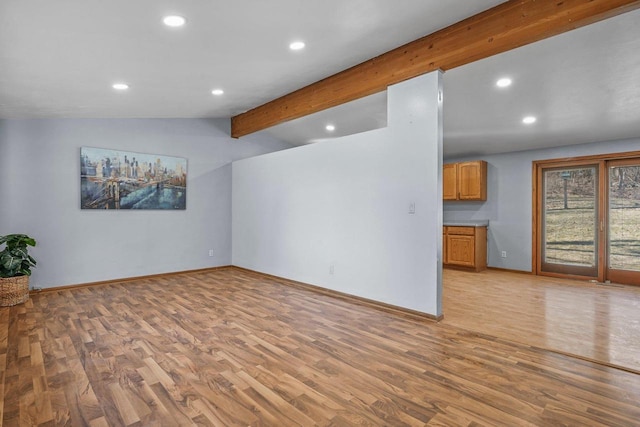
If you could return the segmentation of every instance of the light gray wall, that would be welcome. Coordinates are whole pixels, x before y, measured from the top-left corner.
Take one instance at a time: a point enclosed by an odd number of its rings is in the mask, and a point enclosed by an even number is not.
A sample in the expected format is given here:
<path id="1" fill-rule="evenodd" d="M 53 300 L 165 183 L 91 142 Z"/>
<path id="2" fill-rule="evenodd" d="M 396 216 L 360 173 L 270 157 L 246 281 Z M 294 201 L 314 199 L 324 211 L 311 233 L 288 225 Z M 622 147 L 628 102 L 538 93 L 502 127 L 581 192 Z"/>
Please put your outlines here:
<path id="1" fill-rule="evenodd" d="M 8 190 L 12 180 L 9 178 L 8 171 L 10 160 L 8 152 L 8 144 L 4 143 L 5 139 L 6 129 L 3 125 L 3 121 L 0 119 L 0 235 L 9 234 L 7 233 L 2 233 L 2 230 L 8 230 L 11 226 L 9 216 L 9 207 L 10 203 L 7 198 Z"/>
<path id="2" fill-rule="evenodd" d="M 441 232 L 442 208 L 441 190 L 442 112 L 438 97 L 441 86 L 441 73 L 432 73 L 391 87 L 388 91 L 388 128 L 377 130 L 240 161 L 233 163 L 233 264 L 239 266 L 435 315 L 441 314 Z M 410 203 L 415 203 L 415 214 L 409 214 Z"/>
<path id="3" fill-rule="evenodd" d="M 32 276 L 31 286 L 51 287 L 202 268 L 231 264 L 231 161 L 291 147 L 266 136 L 234 140 L 229 137 L 229 119 L 51 119 L 47 120 L 0 120 L 0 151 L 2 155 L 0 174 L 2 207 L 0 221 L 0 234 L 25 233 L 35 237 L 39 244 L 32 252 L 39 263 Z M 183 211 L 112 211 L 80 209 L 80 170 L 79 159 L 81 146 L 96 147 L 184 157 L 188 159 L 187 209 Z M 208 257 L 208 249 L 214 249 L 214 257 Z"/>
<path id="4" fill-rule="evenodd" d="M 640 150 L 640 139 L 628 140 L 574 145 L 549 149 L 516 152 L 473 158 L 488 161 L 488 193 L 486 202 L 444 202 L 443 209 L 445 219 L 457 220 L 466 219 L 490 219 L 490 225 L 488 231 L 488 265 L 494 267 L 531 272 L 532 252 L 532 161 L 582 156 Z M 450 158 L 445 163 L 473 159 L 471 158 Z M 500 251 L 507 251 L 507 258 L 501 258 Z"/>

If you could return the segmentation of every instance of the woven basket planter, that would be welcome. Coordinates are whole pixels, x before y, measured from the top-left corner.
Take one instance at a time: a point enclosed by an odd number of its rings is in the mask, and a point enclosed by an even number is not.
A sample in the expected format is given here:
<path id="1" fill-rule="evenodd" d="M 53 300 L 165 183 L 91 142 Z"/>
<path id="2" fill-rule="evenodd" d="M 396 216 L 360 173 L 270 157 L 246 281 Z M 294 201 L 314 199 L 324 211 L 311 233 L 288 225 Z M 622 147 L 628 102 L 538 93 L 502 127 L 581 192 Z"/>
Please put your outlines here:
<path id="1" fill-rule="evenodd" d="M 18 277 L 0 278 L 0 306 L 4 307 L 11 306 L 26 302 L 29 297 L 29 276 L 16 276 Z"/>

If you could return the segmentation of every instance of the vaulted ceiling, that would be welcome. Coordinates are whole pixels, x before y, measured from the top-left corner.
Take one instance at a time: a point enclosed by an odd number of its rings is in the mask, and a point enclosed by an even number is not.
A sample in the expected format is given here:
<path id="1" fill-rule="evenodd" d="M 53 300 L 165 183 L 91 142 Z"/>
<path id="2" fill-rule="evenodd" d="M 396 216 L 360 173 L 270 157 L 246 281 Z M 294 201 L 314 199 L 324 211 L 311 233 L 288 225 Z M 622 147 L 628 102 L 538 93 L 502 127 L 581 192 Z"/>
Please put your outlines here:
<path id="1" fill-rule="evenodd" d="M 3 0 L 0 4 L 0 118 L 132 118 L 231 117 L 487 9 L 503 2 L 494 0 L 404 0 L 399 3 L 386 0 L 330 0 L 316 1 L 280 0 L 250 0 L 218 1 L 114 0 L 106 2 L 79 0 Z M 640 20 L 640 12 L 635 11 L 527 46 L 450 70 L 445 75 L 445 155 L 479 154 L 640 136 Z M 383 93 L 271 128 L 266 132 L 297 145 L 328 137 L 382 126 L 386 123 Z M 183 28 L 170 28 L 162 24 L 163 16 L 178 13 L 188 20 Z M 514 81 L 509 89 L 497 90 L 494 80 L 507 75 Z M 530 113 L 539 119 L 533 126 L 523 126 L 520 119 Z M 290 51 L 288 45 L 298 39 L 307 43 L 302 51 Z M 122 80 L 131 86 L 120 93 L 110 86 Z M 329 135 L 323 127 L 332 121 L 337 129 Z M 225 90 L 221 97 L 210 94 L 216 87 Z"/>

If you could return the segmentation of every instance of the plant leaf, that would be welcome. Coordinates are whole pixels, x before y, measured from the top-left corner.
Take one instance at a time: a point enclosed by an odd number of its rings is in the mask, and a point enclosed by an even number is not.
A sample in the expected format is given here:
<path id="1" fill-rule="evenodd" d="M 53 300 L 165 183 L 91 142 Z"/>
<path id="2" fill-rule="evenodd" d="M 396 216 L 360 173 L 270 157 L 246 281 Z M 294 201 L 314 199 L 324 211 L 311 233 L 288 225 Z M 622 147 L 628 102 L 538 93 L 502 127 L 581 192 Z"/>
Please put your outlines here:
<path id="1" fill-rule="evenodd" d="M 22 260 L 18 258 L 9 256 L 4 258 L 3 262 L 3 266 L 9 271 L 13 271 L 17 270 L 20 266 L 22 262 Z"/>

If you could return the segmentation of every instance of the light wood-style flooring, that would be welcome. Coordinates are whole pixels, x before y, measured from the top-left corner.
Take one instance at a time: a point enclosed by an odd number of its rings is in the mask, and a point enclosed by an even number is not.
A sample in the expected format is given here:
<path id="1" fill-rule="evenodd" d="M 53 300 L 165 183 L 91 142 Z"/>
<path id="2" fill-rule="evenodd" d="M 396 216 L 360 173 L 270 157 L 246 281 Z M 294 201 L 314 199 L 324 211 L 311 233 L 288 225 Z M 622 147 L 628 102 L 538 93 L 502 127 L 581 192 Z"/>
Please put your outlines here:
<path id="1" fill-rule="evenodd" d="M 0 309 L 0 416 L 4 426 L 342 426 L 362 425 L 379 426 L 631 426 L 640 424 L 640 375 L 474 332 L 451 325 L 405 317 L 287 285 L 282 281 L 237 269 L 228 269 L 36 294 L 24 305 Z"/>
<path id="2" fill-rule="evenodd" d="M 634 286 L 608 285 L 507 272 L 489 270 L 479 273 L 445 269 L 443 273 L 444 287 L 443 298 L 444 323 L 450 325 L 545 349 L 549 349 L 623 368 L 640 374 L 640 287 Z"/>

